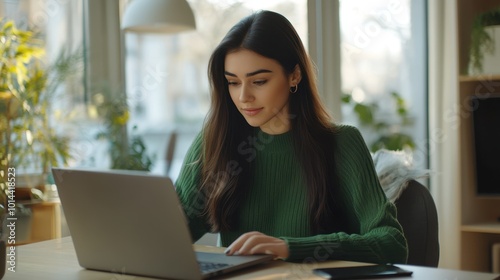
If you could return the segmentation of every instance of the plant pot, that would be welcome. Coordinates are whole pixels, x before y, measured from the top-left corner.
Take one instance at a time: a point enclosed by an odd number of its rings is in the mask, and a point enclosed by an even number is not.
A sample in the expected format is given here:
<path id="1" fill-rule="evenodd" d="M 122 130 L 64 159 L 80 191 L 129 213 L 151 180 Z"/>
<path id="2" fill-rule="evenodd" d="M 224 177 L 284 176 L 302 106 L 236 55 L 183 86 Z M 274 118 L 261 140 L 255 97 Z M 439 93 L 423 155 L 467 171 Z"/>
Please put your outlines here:
<path id="1" fill-rule="evenodd" d="M 494 42 L 495 47 L 493 53 L 494 54 L 484 53 L 484 59 L 483 66 L 484 64 L 483 73 L 486 74 L 500 74 L 500 25 L 496 25 L 494 26 L 486 27 L 485 30 L 490 35 Z"/>
<path id="2" fill-rule="evenodd" d="M 491 37 L 494 43 L 494 49 L 492 53 L 486 52 L 483 53 L 484 57 L 482 61 L 483 67 L 482 72 L 476 69 L 472 71 L 472 67 L 469 67 L 469 73 L 473 73 L 476 75 L 500 75 L 500 25 L 489 26 L 484 28 L 485 32 Z"/>

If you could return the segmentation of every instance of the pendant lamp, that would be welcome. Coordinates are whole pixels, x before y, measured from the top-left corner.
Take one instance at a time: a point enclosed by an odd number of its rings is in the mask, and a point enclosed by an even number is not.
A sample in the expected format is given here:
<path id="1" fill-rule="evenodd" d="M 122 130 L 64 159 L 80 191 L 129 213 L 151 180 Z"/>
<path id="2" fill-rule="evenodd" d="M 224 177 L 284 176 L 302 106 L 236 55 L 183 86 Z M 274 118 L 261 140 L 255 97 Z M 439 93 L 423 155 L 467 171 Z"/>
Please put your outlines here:
<path id="1" fill-rule="evenodd" d="M 152 33 L 175 33 L 184 31 L 193 30 L 196 28 L 193 11 L 186 0 L 133 0 L 126 8 L 122 22 L 122 29 L 129 32 Z"/>

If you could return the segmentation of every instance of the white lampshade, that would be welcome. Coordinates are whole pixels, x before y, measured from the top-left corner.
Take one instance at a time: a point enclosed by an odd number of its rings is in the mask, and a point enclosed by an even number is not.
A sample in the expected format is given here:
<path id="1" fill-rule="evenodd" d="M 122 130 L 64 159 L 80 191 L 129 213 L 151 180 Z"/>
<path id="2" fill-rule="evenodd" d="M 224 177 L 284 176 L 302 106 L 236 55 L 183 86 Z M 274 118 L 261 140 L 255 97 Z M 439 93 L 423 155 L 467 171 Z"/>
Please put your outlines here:
<path id="1" fill-rule="evenodd" d="M 173 33 L 191 30 L 196 28 L 194 16 L 193 12 L 186 0 L 133 0 L 126 8 L 122 22 L 122 29 L 125 31 L 151 33 Z"/>

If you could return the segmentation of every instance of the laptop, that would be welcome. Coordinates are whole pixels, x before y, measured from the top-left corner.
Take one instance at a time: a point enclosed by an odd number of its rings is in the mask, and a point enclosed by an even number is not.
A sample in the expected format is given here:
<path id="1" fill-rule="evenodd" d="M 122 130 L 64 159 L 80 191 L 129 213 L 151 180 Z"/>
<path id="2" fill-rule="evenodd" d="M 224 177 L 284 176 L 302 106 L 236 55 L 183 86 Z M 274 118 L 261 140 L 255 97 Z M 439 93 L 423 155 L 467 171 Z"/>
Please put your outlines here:
<path id="1" fill-rule="evenodd" d="M 204 279 L 272 260 L 272 255 L 228 256 L 222 253 L 213 253 L 195 252 L 186 219 L 172 182 L 168 177 L 157 176 L 138 171 L 105 171 L 58 168 L 53 168 L 52 171 L 68 226 L 74 245 L 79 264 L 84 268 L 121 274 L 173 279 Z"/>

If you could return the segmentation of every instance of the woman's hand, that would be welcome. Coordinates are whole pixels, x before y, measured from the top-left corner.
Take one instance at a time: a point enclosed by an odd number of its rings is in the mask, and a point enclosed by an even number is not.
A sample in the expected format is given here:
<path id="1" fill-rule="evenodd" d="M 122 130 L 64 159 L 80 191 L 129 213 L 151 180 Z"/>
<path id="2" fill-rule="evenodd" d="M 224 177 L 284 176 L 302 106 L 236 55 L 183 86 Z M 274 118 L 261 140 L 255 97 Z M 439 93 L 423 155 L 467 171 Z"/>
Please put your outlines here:
<path id="1" fill-rule="evenodd" d="M 277 258 L 285 259 L 289 256 L 289 252 L 287 244 L 284 240 L 273 237 L 255 231 L 243 234 L 228 247 L 225 252 L 228 255 L 242 255 L 265 254 L 273 255 Z"/>

